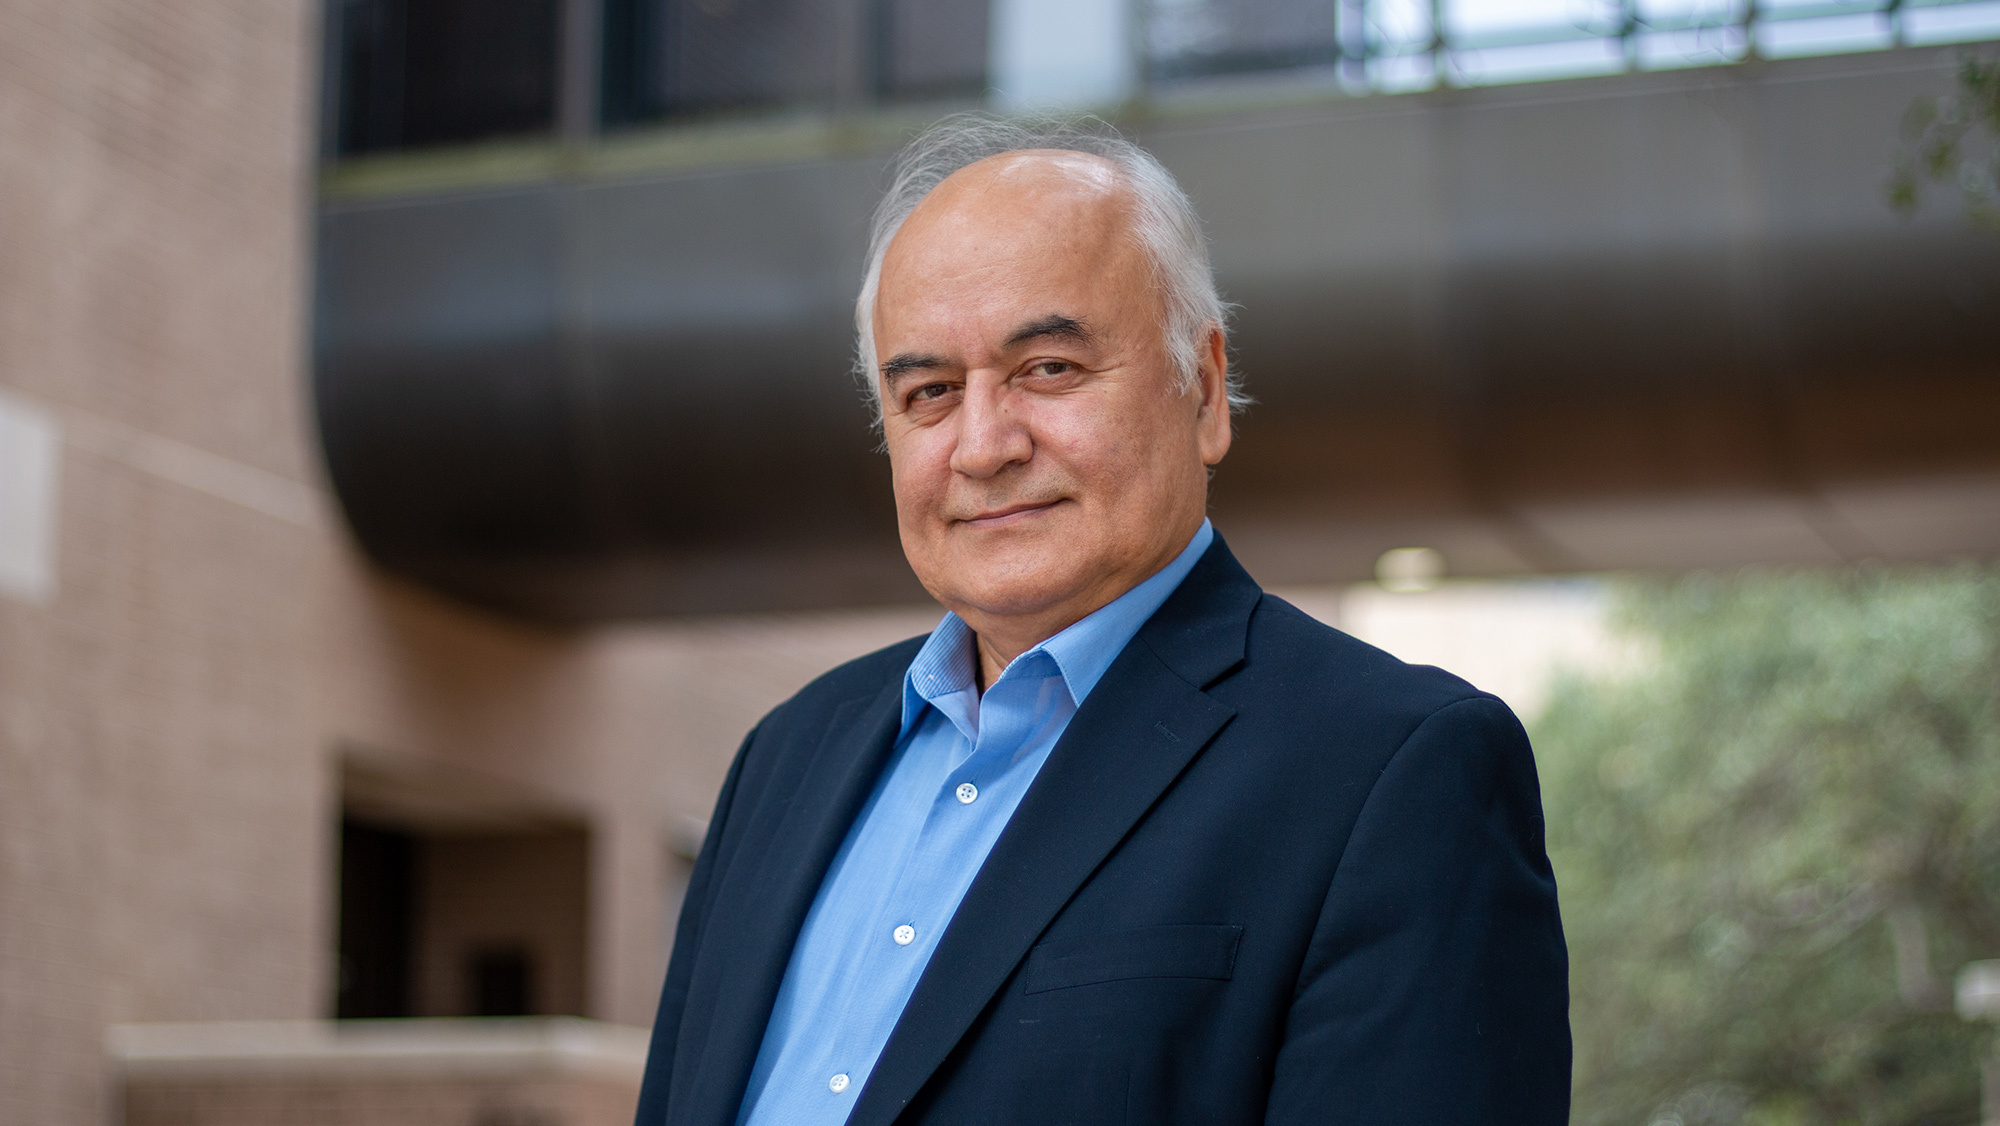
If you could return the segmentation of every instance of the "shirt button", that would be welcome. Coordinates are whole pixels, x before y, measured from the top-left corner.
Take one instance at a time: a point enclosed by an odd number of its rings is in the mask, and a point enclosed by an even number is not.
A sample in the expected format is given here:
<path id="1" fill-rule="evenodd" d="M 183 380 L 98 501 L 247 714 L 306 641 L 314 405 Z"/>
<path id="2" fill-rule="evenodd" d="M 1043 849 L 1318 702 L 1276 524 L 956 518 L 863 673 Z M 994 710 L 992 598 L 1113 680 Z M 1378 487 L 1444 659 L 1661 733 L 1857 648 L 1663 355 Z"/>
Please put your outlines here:
<path id="1" fill-rule="evenodd" d="M 970 804 L 975 801 L 978 796 L 978 788 L 970 782 L 963 782 L 956 788 L 956 798 L 962 804 Z"/>
<path id="2" fill-rule="evenodd" d="M 916 936 L 915 928 L 906 924 L 897 927 L 893 933 L 893 940 L 899 945 L 907 946 L 913 942 Z"/>
<path id="3" fill-rule="evenodd" d="M 837 1094 L 844 1091 L 849 1085 L 850 1079 L 846 1073 L 839 1073 L 832 1076 L 828 1083 L 830 1091 Z"/>

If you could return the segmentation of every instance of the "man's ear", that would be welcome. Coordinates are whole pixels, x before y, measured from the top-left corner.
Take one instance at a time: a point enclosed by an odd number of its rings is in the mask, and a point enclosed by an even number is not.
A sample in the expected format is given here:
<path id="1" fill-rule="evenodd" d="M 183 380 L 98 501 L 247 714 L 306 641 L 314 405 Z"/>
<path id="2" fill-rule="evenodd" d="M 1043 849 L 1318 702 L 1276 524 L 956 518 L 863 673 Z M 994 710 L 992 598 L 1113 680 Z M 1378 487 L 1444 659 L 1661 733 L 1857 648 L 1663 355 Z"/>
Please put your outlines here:
<path id="1" fill-rule="evenodd" d="M 1232 420 L 1228 398 L 1226 337 L 1220 325 L 1211 323 L 1197 356 L 1199 403 L 1197 420 L 1199 448 L 1204 464 L 1214 466 L 1226 455 L 1232 440 Z"/>

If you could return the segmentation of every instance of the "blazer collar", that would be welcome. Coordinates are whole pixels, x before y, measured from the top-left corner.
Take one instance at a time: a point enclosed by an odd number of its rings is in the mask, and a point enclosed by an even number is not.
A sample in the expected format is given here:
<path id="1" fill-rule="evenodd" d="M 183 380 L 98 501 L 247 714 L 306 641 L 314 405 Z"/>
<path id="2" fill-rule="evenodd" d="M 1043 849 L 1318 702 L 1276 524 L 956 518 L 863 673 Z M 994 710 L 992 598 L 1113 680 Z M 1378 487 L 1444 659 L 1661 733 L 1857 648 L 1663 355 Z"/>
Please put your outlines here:
<path id="1" fill-rule="evenodd" d="M 1064 905 L 1235 714 L 1203 692 L 1242 663 L 1250 614 L 1262 593 L 1218 536 L 1182 584 L 1123 651 L 1078 711 L 992 850 L 942 938 L 849 1118 L 850 1126 L 888 1126 L 914 1098 Z"/>
<path id="2" fill-rule="evenodd" d="M 1211 545 L 1172 596 L 1141 629 L 1136 639 L 1151 649 L 1161 662 L 1194 688 L 1205 690 L 1241 665 L 1245 658 L 1249 618 L 1264 592 L 1237 561 L 1218 532 Z"/>

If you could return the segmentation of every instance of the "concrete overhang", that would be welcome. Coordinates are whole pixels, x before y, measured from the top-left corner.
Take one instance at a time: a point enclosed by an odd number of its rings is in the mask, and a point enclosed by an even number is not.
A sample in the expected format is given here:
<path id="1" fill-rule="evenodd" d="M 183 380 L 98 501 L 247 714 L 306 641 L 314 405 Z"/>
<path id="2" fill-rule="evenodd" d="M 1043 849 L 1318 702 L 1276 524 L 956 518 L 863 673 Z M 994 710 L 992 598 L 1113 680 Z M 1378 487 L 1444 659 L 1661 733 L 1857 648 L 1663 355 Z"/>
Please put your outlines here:
<path id="1" fill-rule="evenodd" d="M 1207 220 L 1224 293 L 1241 306 L 1233 347 L 1257 400 L 1214 484 L 1216 522 L 1260 579 L 1289 583 L 1364 579 L 1383 548 L 1425 543 L 1462 575 L 2000 554 L 2000 238 L 1977 232 L 1944 196 L 1908 220 L 1890 211 L 1881 186 L 1911 99 L 1949 87 L 1950 53 L 1910 50 L 1399 96 L 1196 97 L 1119 119 L 1178 175 Z M 885 117 L 710 126 L 610 140 L 595 150 L 497 149 L 336 168 L 318 218 L 316 398 L 327 461 L 359 540 L 386 566 L 478 603 L 557 623 L 668 613 L 862 604 L 922 597 L 898 550 L 887 473 L 849 370 L 852 293 L 886 158 L 914 122 Z"/>

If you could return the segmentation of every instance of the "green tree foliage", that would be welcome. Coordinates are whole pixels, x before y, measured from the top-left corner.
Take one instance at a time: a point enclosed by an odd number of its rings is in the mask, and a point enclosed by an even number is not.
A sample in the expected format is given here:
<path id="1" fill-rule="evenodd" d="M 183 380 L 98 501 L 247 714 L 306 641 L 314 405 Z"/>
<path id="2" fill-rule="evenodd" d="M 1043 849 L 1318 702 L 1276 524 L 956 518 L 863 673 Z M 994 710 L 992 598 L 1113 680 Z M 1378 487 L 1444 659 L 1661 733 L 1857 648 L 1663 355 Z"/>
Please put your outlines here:
<path id="1" fill-rule="evenodd" d="M 1969 52 L 1961 57 L 1954 93 L 1917 98 L 1907 110 L 1901 123 L 1902 144 L 1885 186 L 1891 207 L 1906 215 L 1915 213 L 1925 183 L 1948 184 L 1955 181 L 1966 203 L 1969 218 L 1979 226 L 2000 232 L 2000 129 L 2000 55 L 1987 60 Z"/>
<path id="2" fill-rule="evenodd" d="M 1624 593 L 1620 621 L 1657 647 L 1638 674 L 1607 680 L 1572 679 L 1559 686 L 1535 733 L 1550 823 L 1549 838 L 1571 944 L 1577 1123 L 1647 1126 L 1967 1125 L 1978 1121 L 1978 1066 L 1991 1034 L 1951 1013 L 1950 978 L 1966 960 L 2000 957 L 2000 572 L 1965 569 L 1696 577 Z"/>

